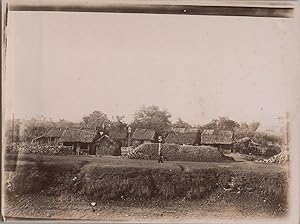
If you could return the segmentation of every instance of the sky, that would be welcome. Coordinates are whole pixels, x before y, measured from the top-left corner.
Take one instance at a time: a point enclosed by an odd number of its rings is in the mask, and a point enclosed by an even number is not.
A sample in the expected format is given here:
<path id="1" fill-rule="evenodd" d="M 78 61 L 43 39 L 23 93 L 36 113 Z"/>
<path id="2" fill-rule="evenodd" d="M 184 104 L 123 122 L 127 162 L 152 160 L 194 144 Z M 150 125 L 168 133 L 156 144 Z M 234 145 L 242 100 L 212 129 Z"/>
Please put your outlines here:
<path id="1" fill-rule="evenodd" d="M 267 129 L 278 124 L 278 117 L 285 116 L 290 109 L 292 94 L 296 87 L 296 77 L 293 71 L 294 55 L 292 25 L 291 19 L 208 16 L 123 14 L 101 13 L 28 12 L 10 12 L 9 17 L 7 65 L 7 72 L 4 78 L 6 89 L 5 104 L 7 117 L 14 113 L 17 118 L 28 118 L 42 115 L 55 120 L 62 118 L 73 121 L 80 121 L 82 117 L 97 109 L 110 116 L 125 115 L 127 121 L 131 121 L 135 112 L 143 105 L 156 105 L 169 111 L 175 120 L 179 117 L 192 124 L 204 124 L 220 116 L 226 116 L 240 122 L 260 121 Z"/>

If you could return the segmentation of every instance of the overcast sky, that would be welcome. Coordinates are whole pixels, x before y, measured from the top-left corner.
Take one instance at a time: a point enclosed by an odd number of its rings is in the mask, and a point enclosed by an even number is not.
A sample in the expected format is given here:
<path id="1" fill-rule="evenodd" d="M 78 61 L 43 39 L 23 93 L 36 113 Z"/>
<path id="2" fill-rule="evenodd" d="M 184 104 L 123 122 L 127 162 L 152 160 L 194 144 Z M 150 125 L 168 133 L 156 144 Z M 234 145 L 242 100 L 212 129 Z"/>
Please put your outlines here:
<path id="1" fill-rule="evenodd" d="M 295 84 L 295 79 L 292 75 L 293 52 L 292 33 L 290 33 L 291 19 L 167 15 L 115 14 L 105 13 L 11 12 L 9 16 L 7 77 L 5 79 L 8 89 L 6 106 L 8 115 L 14 112 L 16 117 L 25 118 L 42 115 L 55 120 L 61 118 L 76 121 L 95 110 L 99 110 L 109 115 L 125 115 L 127 122 L 131 120 L 134 113 L 141 105 L 157 105 L 168 110 L 175 120 L 179 117 L 188 122 L 203 124 L 219 116 L 227 116 L 238 121 L 259 121 L 267 127 L 277 124 L 278 118 L 288 111 L 291 89 Z"/>

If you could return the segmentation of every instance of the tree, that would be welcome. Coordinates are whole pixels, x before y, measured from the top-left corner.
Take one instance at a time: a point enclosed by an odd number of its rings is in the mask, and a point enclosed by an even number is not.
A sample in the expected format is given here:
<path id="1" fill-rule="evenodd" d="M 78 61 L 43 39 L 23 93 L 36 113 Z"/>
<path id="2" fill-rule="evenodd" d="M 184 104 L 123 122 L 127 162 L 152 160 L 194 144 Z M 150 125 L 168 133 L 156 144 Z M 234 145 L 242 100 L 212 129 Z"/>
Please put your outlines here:
<path id="1" fill-rule="evenodd" d="M 218 126 L 219 122 L 217 119 L 212 120 L 210 123 L 209 123 L 203 126 L 202 128 L 205 129 L 209 129 L 218 130 Z"/>
<path id="2" fill-rule="evenodd" d="M 30 142 L 31 141 L 35 138 L 42 136 L 50 130 L 50 127 L 48 127 L 44 125 L 40 124 L 42 125 L 31 125 L 24 129 L 24 135 L 23 137 L 24 141 Z"/>
<path id="3" fill-rule="evenodd" d="M 237 129 L 239 127 L 239 123 L 226 117 L 219 117 L 219 123 L 218 128 L 221 130 L 229 130 L 233 131 Z"/>
<path id="4" fill-rule="evenodd" d="M 220 117 L 217 119 L 212 120 L 209 124 L 203 126 L 204 129 L 224 130 L 228 130 L 233 131 L 237 129 L 240 126 L 239 123 L 226 117 Z"/>
<path id="5" fill-rule="evenodd" d="M 24 126 L 23 140 L 26 141 L 30 142 L 31 141 L 35 138 L 42 136 L 53 127 L 53 124 L 50 122 L 44 119 L 38 119 L 32 118 L 31 120 L 27 120 L 23 122 Z"/>
<path id="6" fill-rule="evenodd" d="M 172 125 L 174 128 L 191 128 L 192 126 L 188 123 L 184 121 L 180 118 L 179 118 L 177 122 Z"/>
<path id="7" fill-rule="evenodd" d="M 256 132 L 253 137 L 253 140 L 261 145 L 266 147 L 270 144 L 274 144 L 275 145 L 277 144 L 282 145 L 284 141 L 284 139 L 282 137 L 268 134 L 269 133 L 261 132 Z"/>
<path id="8" fill-rule="evenodd" d="M 122 115 L 122 116 L 117 115 L 114 120 L 114 116 L 113 118 L 113 121 L 111 122 L 110 129 L 115 130 L 122 130 L 127 129 L 128 125 L 129 124 L 127 124 L 123 121 L 125 117 L 125 116 Z"/>
<path id="9" fill-rule="evenodd" d="M 242 122 L 239 127 L 236 131 L 236 138 L 240 139 L 244 137 L 248 137 L 253 138 L 256 133 L 257 130 L 260 124 L 259 122 L 253 122 L 249 124 L 245 123 L 247 122 Z"/>
<path id="10" fill-rule="evenodd" d="M 87 116 L 84 116 L 82 119 L 81 125 L 87 128 L 95 129 L 101 127 L 110 125 L 111 121 L 108 118 L 106 114 L 100 111 L 95 111 L 93 112 Z"/>
<path id="11" fill-rule="evenodd" d="M 66 128 L 76 128 L 76 127 L 78 128 L 80 126 L 79 123 L 75 123 L 70 121 L 68 121 L 64 119 L 60 119 L 59 121 L 55 122 L 53 122 L 53 126 L 59 128 L 65 129 Z"/>
<path id="12" fill-rule="evenodd" d="M 249 124 L 249 132 L 256 132 L 259 126 L 260 126 L 260 122 L 253 122 Z"/>
<path id="13" fill-rule="evenodd" d="M 12 120 L 9 120 L 5 122 L 5 130 L 4 134 L 6 142 L 6 143 L 19 142 L 20 140 L 20 131 L 21 121 L 19 119 L 15 119 L 13 123 Z"/>
<path id="14" fill-rule="evenodd" d="M 131 125 L 134 129 L 137 128 L 145 128 L 152 129 L 160 133 L 162 133 L 170 129 L 171 125 L 170 118 L 171 120 L 171 115 L 167 110 L 163 110 L 161 109 L 157 106 L 151 105 L 153 106 L 144 106 L 134 114 L 134 119 Z"/>

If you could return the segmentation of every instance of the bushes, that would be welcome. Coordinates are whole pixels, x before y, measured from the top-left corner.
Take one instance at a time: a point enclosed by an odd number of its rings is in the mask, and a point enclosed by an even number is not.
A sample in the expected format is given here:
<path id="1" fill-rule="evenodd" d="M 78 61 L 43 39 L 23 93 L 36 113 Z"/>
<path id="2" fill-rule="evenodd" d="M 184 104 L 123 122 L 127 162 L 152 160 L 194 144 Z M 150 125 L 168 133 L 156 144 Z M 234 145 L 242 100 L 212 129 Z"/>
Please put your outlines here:
<path id="1" fill-rule="evenodd" d="M 12 180 L 13 192 L 17 194 L 35 193 L 39 192 L 41 196 L 46 195 L 50 196 L 69 195 L 76 198 L 83 198 L 91 201 L 104 203 L 111 200 L 117 204 L 119 200 L 125 203 L 129 202 L 151 202 L 151 200 L 156 200 L 160 201 L 177 199 L 192 200 L 200 200 L 205 199 L 205 203 L 210 202 L 223 200 L 228 204 L 232 203 L 237 205 L 246 206 L 251 206 L 262 210 L 266 208 L 270 211 L 276 211 L 287 208 L 287 188 L 288 190 L 287 174 L 281 171 L 259 172 L 232 170 L 228 168 L 207 168 L 187 170 L 175 169 L 130 167 L 116 166 L 112 167 L 99 165 L 97 162 L 88 164 L 84 160 L 81 164 L 65 163 L 61 164 L 44 161 L 39 161 L 39 166 L 30 164 L 25 166 L 18 167 L 17 175 Z"/>
<path id="2" fill-rule="evenodd" d="M 219 161 L 230 160 L 230 158 L 225 156 L 216 148 L 208 146 L 185 146 L 174 144 L 162 144 L 161 149 L 163 157 L 167 160 L 174 161 L 185 161 L 208 162 L 212 162 Z M 136 148 L 133 152 L 129 154 L 128 158 L 139 159 L 150 159 L 154 160 L 158 159 L 158 144 L 152 143 L 146 143 L 148 144 L 143 144 Z"/>
<path id="3" fill-rule="evenodd" d="M 18 195 L 27 194 L 38 193 L 44 191 L 48 195 L 60 195 L 64 191 L 76 192 L 76 184 L 77 179 L 73 179 L 80 171 L 82 167 L 88 163 L 88 161 L 84 160 L 75 163 L 66 161 L 64 163 L 53 161 L 48 161 L 43 159 L 43 158 L 39 156 L 34 158 L 31 162 L 24 165 L 18 165 L 15 172 L 14 176 L 10 180 L 12 187 L 9 193 L 20 194 Z"/>
<path id="4" fill-rule="evenodd" d="M 171 199 L 175 198 L 186 197 L 189 199 L 200 199 L 212 192 L 216 187 L 216 170 L 211 169 L 189 172 L 171 171 L 163 169 L 149 169 L 127 168 L 117 167 L 113 168 L 105 167 L 99 167 L 96 165 L 91 165 L 83 168 L 83 170 L 79 173 L 78 178 L 80 182 L 79 186 L 81 186 L 80 193 L 95 200 L 100 200 L 128 198 L 145 199 L 150 198 Z"/>
<path id="5" fill-rule="evenodd" d="M 128 154 L 124 155 L 125 158 L 132 159 L 140 159 L 149 160 L 149 156 L 146 154 L 140 152 L 134 151 L 130 152 Z"/>
<path id="6" fill-rule="evenodd" d="M 74 154 L 72 147 L 67 146 L 53 145 L 39 145 L 27 143 L 24 143 L 20 144 L 15 144 L 6 146 L 6 152 L 16 154 L 16 153 L 27 154 L 32 154 L 51 155 L 70 155 Z"/>

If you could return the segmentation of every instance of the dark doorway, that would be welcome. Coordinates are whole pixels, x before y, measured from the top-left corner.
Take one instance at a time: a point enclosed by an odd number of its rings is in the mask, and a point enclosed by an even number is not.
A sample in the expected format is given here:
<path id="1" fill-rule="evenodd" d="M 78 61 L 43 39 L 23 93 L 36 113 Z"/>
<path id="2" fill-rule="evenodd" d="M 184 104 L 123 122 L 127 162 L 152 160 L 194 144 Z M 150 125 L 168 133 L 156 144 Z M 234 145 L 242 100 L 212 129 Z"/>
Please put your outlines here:
<path id="1" fill-rule="evenodd" d="M 92 155 L 96 155 L 96 144 L 95 146 L 91 147 L 93 146 L 90 147 L 89 154 Z"/>

